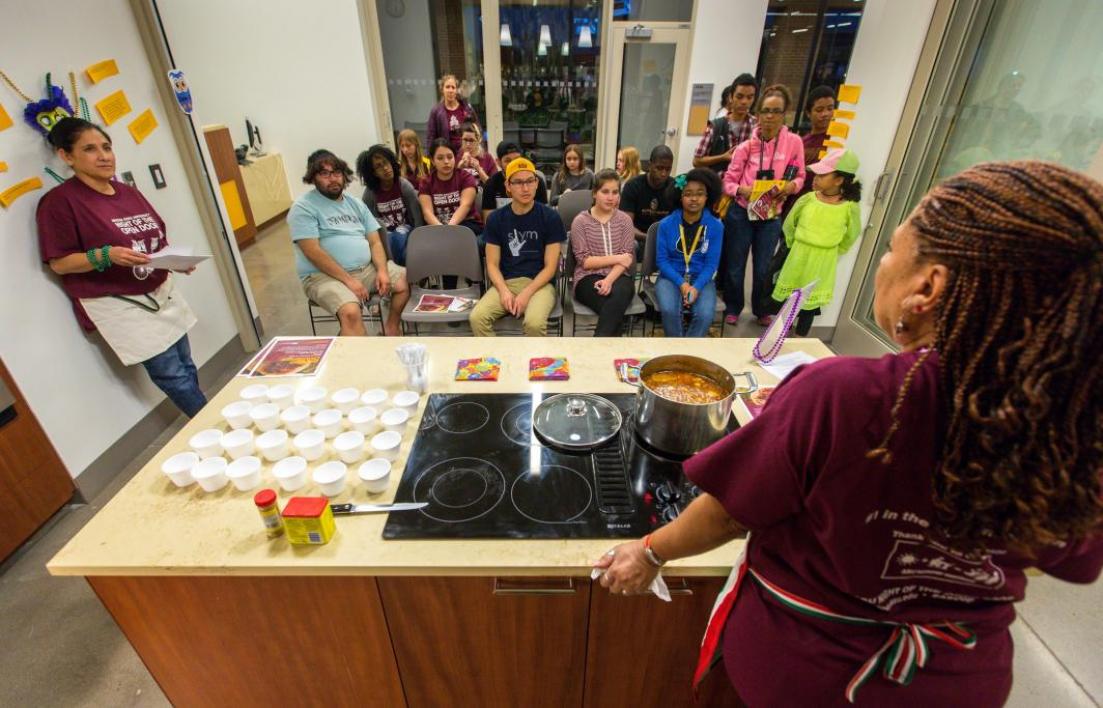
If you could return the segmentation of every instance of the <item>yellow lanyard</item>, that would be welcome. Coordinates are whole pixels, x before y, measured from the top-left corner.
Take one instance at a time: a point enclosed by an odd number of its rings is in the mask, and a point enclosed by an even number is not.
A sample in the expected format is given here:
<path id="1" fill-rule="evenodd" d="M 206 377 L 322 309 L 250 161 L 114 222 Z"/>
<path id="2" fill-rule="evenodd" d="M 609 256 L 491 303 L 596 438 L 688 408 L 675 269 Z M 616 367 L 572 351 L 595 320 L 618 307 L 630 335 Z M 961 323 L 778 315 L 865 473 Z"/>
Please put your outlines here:
<path id="1" fill-rule="evenodd" d="M 697 248 L 703 229 L 703 224 L 699 224 L 691 247 L 687 251 L 684 229 L 684 224 L 679 224 L 680 239 L 685 265 L 685 274 L 688 279 L 690 263 L 691 259 Z"/>

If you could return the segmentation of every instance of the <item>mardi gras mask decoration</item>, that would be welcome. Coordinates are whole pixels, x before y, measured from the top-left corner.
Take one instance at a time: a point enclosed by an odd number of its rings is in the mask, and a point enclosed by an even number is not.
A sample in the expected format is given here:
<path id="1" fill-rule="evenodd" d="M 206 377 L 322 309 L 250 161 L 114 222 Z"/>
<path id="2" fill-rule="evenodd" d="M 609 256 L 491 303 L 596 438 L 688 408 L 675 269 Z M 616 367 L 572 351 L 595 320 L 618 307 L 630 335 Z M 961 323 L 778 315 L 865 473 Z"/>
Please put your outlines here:
<path id="1" fill-rule="evenodd" d="M 0 78 L 14 91 L 27 102 L 23 112 L 24 122 L 40 133 L 43 137 L 47 137 L 50 131 L 61 119 L 74 116 L 76 112 L 62 88 L 51 83 L 51 73 L 46 73 L 45 86 L 45 98 L 35 101 L 19 89 L 6 74 L 0 71 Z M 77 95 L 75 74 L 70 71 L 69 75 L 74 101 L 80 106 L 82 118 L 89 120 L 88 104 Z"/>

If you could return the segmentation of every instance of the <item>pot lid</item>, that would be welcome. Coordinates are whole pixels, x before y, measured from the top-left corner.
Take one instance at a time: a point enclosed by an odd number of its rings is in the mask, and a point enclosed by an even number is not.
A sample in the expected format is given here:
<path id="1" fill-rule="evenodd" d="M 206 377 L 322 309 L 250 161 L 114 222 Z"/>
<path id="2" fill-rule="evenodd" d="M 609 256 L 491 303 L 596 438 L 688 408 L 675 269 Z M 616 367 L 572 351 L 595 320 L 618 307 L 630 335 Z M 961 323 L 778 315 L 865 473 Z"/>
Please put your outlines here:
<path id="1" fill-rule="evenodd" d="M 622 416 L 618 407 L 605 398 L 591 394 L 559 394 L 548 398 L 538 405 L 533 415 L 533 427 L 538 436 L 549 445 L 572 451 L 588 451 L 605 443 L 617 435 L 622 425 Z"/>

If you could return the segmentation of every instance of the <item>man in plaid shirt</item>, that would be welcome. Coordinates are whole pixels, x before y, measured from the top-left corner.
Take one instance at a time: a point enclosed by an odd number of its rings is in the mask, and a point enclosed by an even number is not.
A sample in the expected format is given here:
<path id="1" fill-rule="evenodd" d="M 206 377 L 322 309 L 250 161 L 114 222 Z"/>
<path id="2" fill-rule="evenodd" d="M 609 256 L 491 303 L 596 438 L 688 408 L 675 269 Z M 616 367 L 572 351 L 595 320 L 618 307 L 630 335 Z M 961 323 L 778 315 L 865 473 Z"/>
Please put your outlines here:
<path id="1" fill-rule="evenodd" d="M 743 73 L 736 78 L 729 90 L 726 116 L 715 119 L 706 124 L 705 132 L 695 152 L 693 163 L 694 168 L 710 168 L 722 176 L 730 163 L 734 148 L 751 137 L 756 121 L 751 112 L 757 93 L 757 83 L 751 74 Z"/>

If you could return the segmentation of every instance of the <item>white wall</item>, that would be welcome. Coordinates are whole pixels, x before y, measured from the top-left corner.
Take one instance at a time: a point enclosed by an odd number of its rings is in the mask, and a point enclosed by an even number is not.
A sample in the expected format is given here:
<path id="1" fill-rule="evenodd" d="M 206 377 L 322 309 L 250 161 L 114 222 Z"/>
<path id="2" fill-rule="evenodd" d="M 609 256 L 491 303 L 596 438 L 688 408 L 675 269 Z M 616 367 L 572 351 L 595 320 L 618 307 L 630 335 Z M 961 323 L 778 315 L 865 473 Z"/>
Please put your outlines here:
<path id="1" fill-rule="evenodd" d="M 688 136 L 684 132 L 688 122 L 692 83 L 710 83 L 714 85 L 710 117 L 714 116 L 720 107 L 720 95 L 724 87 L 730 84 L 735 77 L 744 72 L 754 74 L 757 65 L 768 0 L 698 0 L 694 25 L 687 91 L 676 173 L 681 173 L 692 168 L 693 155 L 701 135 Z"/>
<path id="2" fill-rule="evenodd" d="M 0 209 L 0 226 L 5 256 L 0 261 L 3 296 L 0 301 L 0 354 L 72 475 L 77 475 L 165 398 L 139 366 L 124 368 L 97 336 L 84 336 L 55 275 L 40 262 L 34 219 L 35 208 L 44 190 L 23 196 L 6 210 Z M 67 71 L 77 70 L 80 92 L 92 103 L 121 88 L 126 92 L 133 111 L 108 129 L 114 140 L 119 172 L 132 171 L 140 188 L 167 223 L 169 240 L 204 253 L 210 251 L 182 165 L 159 101 L 155 82 L 168 80 L 151 74 L 127 0 L 99 0 L 94 11 L 75 16 L 72 4 L 5 0 L 6 22 L 0 24 L 0 46 L 4 47 L 3 69 L 29 96 L 40 99 L 45 72 L 52 71 L 54 80 L 69 93 Z M 190 334 L 193 357 L 200 366 L 238 334 L 216 270 L 209 266 L 177 281 L 200 321 Z M 0 133 L 0 161 L 8 162 L 9 170 L 0 174 L 0 190 L 31 176 L 41 176 L 47 189 L 56 183 L 42 171 L 45 164 L 66 175 L 63 164 L 50 152 L 38 134 L 20 122 L 23 101 L 5 86 L 0 87 L 0 101 L 18 124 Z M 152 108 L 161 125 L 144 143 L 136 146 L 125 126 L 146 108 Z M 91 87 L 79 74 L 86 66 L 106 58 L 115 58 L 121 73 Z M 168 186 L 160 191 L 153 188 L 148 164 L 160 163 Z"/>
<path id="3" fill-rule="evenodd" d="M 873 189 L 879 176 L 884 171 L 935 6 L 935 0 L 912 0 L 906 3 L 895 0 L 866 0 L 846 81 L 863 87 L 859 104 L 841 106 L 856 112 L 846 144 L 860 159 L 859 177 L 864 187 L 862 203 L 863 224 L 867 224 L 873 201 Z M 816 326 L 833 327 L 837 322 L 860 244 L 856 244 L 838 263 L 835 297 L 816 320 Z M 877 235 L 870 231 L 864 237 L 873 238 Z"/>
<path id="4" fill-rule="evenodd" d="M 260 128 L 266 150 L 282 152 L 293 196 L 309 190 L 301 181 L 308 154 L 319 148 L 328 148 L 352 164 L 359 152 L 381 139 L 375 122 L 361 29 L 356 0 L 319 0 L 311 3 L 294 0 L 158 0 L 158 5 L 175 63 L 187 75 L 194 101 L 197 125 L 226 124 L 236 145 L 247 142 L 244 120 L 247 116 Z"/>
<path id="5" fill-rule="evenodd" d="M 426 122 L 430 111 L 438 99 L 429 12 L 428 0 L 406 0 L 404 15 L 398 19 L 393 17 L 385 11 L 385 0 L 380 0 L 377 4 L 380 30 L 390 103 L 392 123 L 396 132 L 405 128 L 405 121 L 421 123 Z"/>

